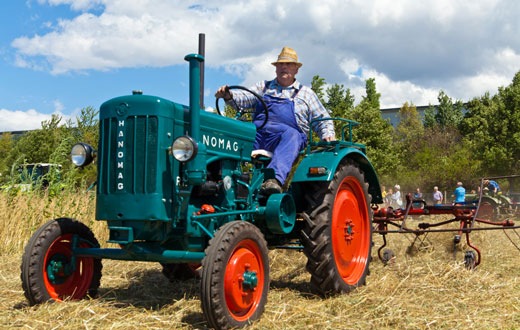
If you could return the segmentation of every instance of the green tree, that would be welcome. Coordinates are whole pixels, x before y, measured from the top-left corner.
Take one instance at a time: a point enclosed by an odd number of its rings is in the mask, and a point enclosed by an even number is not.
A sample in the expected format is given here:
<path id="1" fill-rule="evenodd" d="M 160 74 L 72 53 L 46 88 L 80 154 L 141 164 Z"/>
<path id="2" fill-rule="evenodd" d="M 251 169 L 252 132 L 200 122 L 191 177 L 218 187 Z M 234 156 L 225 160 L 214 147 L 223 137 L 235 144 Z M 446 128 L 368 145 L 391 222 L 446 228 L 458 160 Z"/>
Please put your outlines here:
<path id="1" fill-rule="evenodd" d="M 82 108 L 79 114 L 76 119 L 75 123 L 71 121 L 67 121 L 67 126 L 71 131 L 72 136 L 75 140 L 77 142 L 81 141 L 89 144 L 93 146 L 97 145 L 99 137 L 99 122 L 98 117 L 99 111 L 89 105 L 88 107 Z"/>
<path id="2" fill-rule="evenodd" d="M 518 72 L 509 86 L 498 88 L 498 94 L 491 97 L 487 92 L 483 97 L 472 99 L 467 105 L 467 113 L 460 125 L 460 129 L 475 158 L 482 162 L 482 175 L 505 175 L 517 173 L 520 169 L 520 72 Z"/>
<path id="3" fill-rule="evenodd" d="M 366 95 L 363 100 L 364 101 L 369 103 L 370 107 L 380 109 L 380 98 L 381 94 L 377 92 L 376 87 L 375 79 L 374 78 L 370 78 L 366 80 L 366 85 L 365 87 L 366 91 Z"/>
<path id="4" fill-rule="evenodd" d="M 16 143 L 9 156 L 9 161 L 13 162 L 18 159 L 22 162 L 29 163 L 47 163 L 58 145 L 65 138 L 66 132 L 64 127 L 60 125 L 62 118 L 53 114 L 50 120 L 42 122 L 42 128 L 37 130 L 30 131 L 21 136 L 19 140 Z"/>
<path id="5" fill-rule="evenodd" d="M 424 113 L 424 121 L 423 123 L 425 128 L 430 128 L 435 126 L 436 124 L 436 118 L 435 120 L 436 112 L 436 107 L 430 104 Z"/>
<path id="6" fill-rule="evenodd" d="M 311 88 L 317 95 L 319 99 L 322 104 L 325 104 L 324 98 L 324 94 L 323 89 L 326 83 L 324 78 L 323 78 L 318 75 L 312 77 Z"/>
<path id="7" fill-rule="evenodd" d="M 467 189 L 471 187 L 475 189 L 475 178 L 477 178 L 480 166 L 480 162 L 475 160 L 471 151 L 466 144 L 462 141 L 458 132 L 455 128 L 448 128 L 444 130 L 440 130 L 435 128 L 425 128 L 424 134 L 414 152 L 408 155 L 403 164 L 404 171 L 401 172 L 402 183 L 407 182 L 418 187 L 426 187 L 430 190 L 436 185 L 443 189 L 450 190 L 455 187 L 456 182 L 460 181 L 464 182 Z"/>
<path id="8" fill-rule="evenodd" d="M 402 189 L 407 189 L 411 191 L 422 185 L 416 176 L 421 176 L 418 172 L 420 169 L 420 161 L 416 158 L 417 154 L 421 151 L 424 146 L 424 127 L 416 107 L 412 104 L 405 102 L 399 111 L 399 123 L 395 129 L 394 140 L 395 149 L 400 161 L 394 180 L 400 182 Z"/>
<path id="9" fill-rule="evenodd" d="M 326 89 L 328 100 L 325 104 L 326 107 L 331 110 L 333 117 L 349 118 L 352 111 L 354 107 L 354 97 L 351 93 L 350 89 L 347 89 L 342 85 L 335 84 Z"/>
<path id="10" fill-rule="evenodd" d="M 395 135 L 395 142 L 399 145 L 401 150 L 407 151 L 408 155 L 412 154 L 416 151 L 420 141 L 423 137 L 424 133 L 424 127 L 420 116 L 415 106 L 415 105 L 405 102 L 399 111 L 399 123 L 396 128 Z"/>
<path id="11" fill-rule="evenodd" d="M 426 187 L 430 189 L 435 185 L 441 186 L 446 189 L 450 187 L 460 180 L 466 181 L 470 180 L 478 170 L 478 162 L 474 162 L 471 153 L 467 152 L 465 144 L 461 144 L 462 138 L 457 128 L 462 119 L 463 104 L 459 101 L 453 103 L 452 99 L 441 90 L 438 97 L 439 105 L 435 107 L 430 105 L 425 112 L 424 125 L 422 124 L 415 107 L 405 104 L 400 111 L 401 122 L 396 129 L 396 144 L 401 152 L 400 156 L 402 161 L 398 173 L 399 180 L 404 184 L 416 185 L 408 188 Z"/>
<path id="12" fill-rule="evenodd" d="M 97 117 L 98 113 L 93 107 L 86 107 L 80 111 L 75 123 L 69 120 L 66 124 L 62 124 L 62 117 L 53 115 L 50 120 L 42 122 L 42 128 L 37 130 L 29 131 L 20 137 L 10 150 L 6 162 L 10 174 L 20 165 L 24 163 L 48 163 L 59 164 L 63 166 L 62 179 L 74 187 L 85 183 L 89 184 L 94 182 L 96 177 L 96 166 L 90 166 L 85 169 L 78 169 L 73 166 L 70 160 L 70 152 L 73 145 L 79 142 L 85 142 L 95 147 L 98 143 L 99 127 Z"/>
<path id="13" fill-rule="evenodd" d="M 325 107 L 330 111 L 332 117 L 350 119 L 352 115 L 352 111 L 354 107 L 354 96 L 351 94 L 350 89 L 345 89 L 343 85 L 335 84 L 327 88 L 326 92 L 329 100 L 325 103 Z M 341 137 L 341 132 L 345 123 L 336 122 L 335 129 L 337 138 Z"/>
<path id="14" fill-rule="evenodd" d="M 10 167 L 8 161 L 8 156 L 10 152 L 14 145 L 14 141 L 11 133 L 3 133 L 0 137 L 0 183 L 7 179 L 9 173 Z"/>
<path id="15" fill-rule="evenodd" d="M 442 90 L 439 92 L 438 99 L 439 103 L 435 117 L 435 121 L 441 129 L 448 127 L 458 127 L 463 118 L 463 105 L 461 101 L 453 102 L 451 98 Z"/>
<path id="16" fill-rule="evenodd" d="M 361 124 L 355 128 L 353 132 L 354 141 L 367 145 L 367 155 L 380 175 L 385 176 L 393 176 L 398 165 L 399 158 L 396 150 L 393 145 L 393 128 L 389 122 L 383 119 L 381 115 L 379 99 L 380 95 L 376 90 L 375 80 L 371 78 L 366 81 L 366 95 L 358 105 L 353 110 L 351 119 Z"/>
<path id="17" fill-rule="evenodd" d="M 314 76 L 311 85 L 312 90 L 317 94 L 320 100 L 327 110 L 328 108 L 331 117 L 340 118 L 350 118 L 350 115 L 354 106 L 354 97 L 351 93 L 350 89 L 345 89 L 343 85 L 334 84 L 326 89 L 327 101 L 325 99 L 323 89 L 326 84 L 325 79 L 318 76 Z M 338 139 L 341 135 L 341 130 L 343 126 L 338 120 L 335 124 L 336 137 L 337 135 Z"/>
<path id="18" fill-rule="evenodd" d="M 96 148 L 98 144 L 99 136 L 99 123 L 98 116 L 99 112 L 94 107 L 89 106 L 82 109 L 76 119 L 75 123 L 68 121 L 67 125 L 71 134 L 71 139 L 67 151 L 69 154 L 73 144 L 80 142 L 86 143 Z M 88 166 L 84 168 L 76 168 L 69 162 L 70 166 L 70 170 L 67 174 L 67 179 L 75 186 L 89 185 L 96 181 L 97 173 L 97 166 Z"/>

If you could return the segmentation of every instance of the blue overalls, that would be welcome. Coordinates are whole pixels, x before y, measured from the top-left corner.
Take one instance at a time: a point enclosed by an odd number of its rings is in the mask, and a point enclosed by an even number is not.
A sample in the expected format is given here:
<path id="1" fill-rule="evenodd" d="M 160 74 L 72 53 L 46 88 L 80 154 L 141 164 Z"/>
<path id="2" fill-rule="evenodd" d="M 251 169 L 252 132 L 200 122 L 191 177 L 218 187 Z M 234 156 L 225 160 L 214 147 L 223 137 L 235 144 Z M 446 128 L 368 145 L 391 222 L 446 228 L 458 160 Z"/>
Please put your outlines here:
<path id="1" fill-rule="evenodd" d="M 305 146 L 308 138 L 297 124 L 294 112 L 294 103 L 292 99 L 275 97 L 270 95 L 264 95 L 263 97 L 268 109 L 268 120 L 265 126 L 261 129 L 257 131 L 254 145 L 254 149 L 263 149 L 272 152 L 273 156 L 267 168 L 271 168 L 274 170 L 276 179 L 283 185 L 292 167 L 292 165 L 299 153 Z M 265 116 L 262 105 L 258 104 L 255 116 L 254 123 L 258 127 L 264 122 Z"/>

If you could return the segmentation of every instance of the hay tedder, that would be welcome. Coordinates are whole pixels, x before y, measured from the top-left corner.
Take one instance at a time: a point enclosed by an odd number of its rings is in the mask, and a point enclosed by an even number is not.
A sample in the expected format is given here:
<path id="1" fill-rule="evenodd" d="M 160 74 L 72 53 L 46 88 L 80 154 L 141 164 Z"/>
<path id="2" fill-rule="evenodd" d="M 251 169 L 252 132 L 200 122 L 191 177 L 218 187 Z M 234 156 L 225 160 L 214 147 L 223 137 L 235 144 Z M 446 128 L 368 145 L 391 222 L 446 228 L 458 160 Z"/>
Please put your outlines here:
<path id="1" fill-rule="evenodd" d="M 73 163 L 81 168 L 97 160 L 96 220 L 107 221 L 110 247 L 101 247 L 93 232 L 82 222 L 65 217 L 52 220 L 37 229 L 27 244 L 22 259 L 21 276 L 24 293 L 30 304 L 95 296 L 100 286 L 102 259 L 157 262 L 161 264 L 165 275 L 173 281 L 200 276 L 200 296 L 203 314 L 210 326 L 216 328 L 242 327 L 259 318 L 264 310 L 270 283 L 268 249 L 281 248 L 302 250 L 308 259 L 306 269 L 311 273 L 311 286 L 320 294 L 344 293 L 364 284 L 368 273 L 372 244 L 372 203 L 382 203 L 380 187 L 375 171 L 365 154 L 365 146 L 352 142 L 352 128 L 357 123 L 339 118 L 331 118 L 343 132 L 335 142 L 310 142 L 301 155 L 289 185 L 283 193 L 266 196 L 260 192 L 261 183 L 275 175 L 266 165 L 270 159 L 266 157 L 252 158 L 256 127 L 252 122 L 238 120 L 251 109 L 237 109 L 236 118 L 227 118 L 216 113 L 204 111 L 202 106 L 204 43 L 201 35 L 198 54 L 188 54 L 190 84 L 189 107 L 160 97 L 145 95 L 139 91 L 109 100 L 100 106 L 100 139 L 97 148 L 81 143 L 74 145 L 71 155 Z"/>
<path id="2" fill-rule="evenodd" d="M 433 205 L 429 205 L 422 199 L 412 199 L 411 194 L 406 194 L 406 206 L 402 208 L 374 208 L 373 219 L 374 228 L 373 233 L 382 235 L 383 243 L 378 249 L 377 253 L 380 260 L 387 265 L 395 256 L 394 252 L 387 248 L 387 242 L 386 235 L 391 233 L 410 234 L 414 237 L 409 248 L 429 245 L 427 238 L 430 233 L 449 232 L 454 232 L 453 245 L 454 257 L 463 236 L 469 249 L 464 254 L 464 264 L 469 270 L 481 264 L 481 250 L 470 240 L 470 234 L 477 231 L 496 230 L 503 230 L 506 236 L 515 247 L 520 251 L 520 245 L 516 243 L 520 237 L 518 232 L 520 217 L 520 204 L 514 189 L 520 188 L 520 175 L 487 178 L 498 180 L 506 183 L 509 190 L 508 194 L 501 193 L 492 195 L 485 186 L 486 179 L 482 179 L 479 188 L 480 194 L 467 194 L 465 203 L 456 203 Z M 434 216 L 444 216 L 445 220 Z"/>

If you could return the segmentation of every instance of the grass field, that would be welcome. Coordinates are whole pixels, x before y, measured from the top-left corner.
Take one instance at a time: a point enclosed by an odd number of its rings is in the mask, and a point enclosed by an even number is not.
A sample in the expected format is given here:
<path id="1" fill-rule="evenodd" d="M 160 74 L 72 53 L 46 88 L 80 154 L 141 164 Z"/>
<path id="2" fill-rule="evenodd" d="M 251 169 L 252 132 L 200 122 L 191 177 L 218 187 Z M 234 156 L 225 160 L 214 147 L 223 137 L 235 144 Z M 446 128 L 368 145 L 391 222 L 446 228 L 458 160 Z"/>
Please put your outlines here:
<path id="1" fill-rule="evenodd" d="M 431 247 L 406 253 L 412 237 L 394 234 L 389 236 L 389 244 L 396 254 L 396 260 L 386 267 L 376 258 L 376 251 L 382 239 L 374 235 L 375 246 L 367 284 L 348 295 L 323 298 L 312 295 L 308 284 L 309 276 L 305 269 L 305 256 L 297 251 L 270 251 L 271 285 L 265 312 L 260 320 L 249 329 L 499 329 L 520 329 L 520 253 L 501 231 L 472 232 L 472 240 L 482 251 L 482 263 L 476 270 L 470 271 L 464 268 L 462 251 L 454 258 L 451 233 L 429 234 Z M 162 276 L 160 266 L 155 263 L 104 260 L 101 284 L 98 299 L 29 306 L 24 297 L 20 279 L 20 264 L 24 246 L 36 228 L 50 219 L 65 216 L 80 219 L 92 228 L 101 244 L 108 238 L 103 222 L 94 222 L 94 200 L 91 194 L 68 195 L 50 200 L 34 195 L 11 197 L 0 194 L 0 255 L 2 259 L 0 272 L 0 328 L 51 329 L 206 329 L 206 324 L 202 315 L 199 298 L 199 284 L 197 280 L 172 283 Z M 520 245 L 520 238 L 516 236 L 515 244 Z"/>

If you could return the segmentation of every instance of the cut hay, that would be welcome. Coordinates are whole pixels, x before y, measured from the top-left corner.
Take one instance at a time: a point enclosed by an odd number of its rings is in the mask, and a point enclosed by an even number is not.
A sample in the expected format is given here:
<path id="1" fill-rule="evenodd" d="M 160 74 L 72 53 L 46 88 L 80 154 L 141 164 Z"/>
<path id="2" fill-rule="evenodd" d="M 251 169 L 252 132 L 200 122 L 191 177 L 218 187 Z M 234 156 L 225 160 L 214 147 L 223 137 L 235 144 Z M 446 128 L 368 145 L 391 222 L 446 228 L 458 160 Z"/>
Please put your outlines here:
<path id="1" fill-rule="evenodd" d="M 305 255 L 295 251 L 270 250 L 271 274 L 271 286 L 265 312 L 260 320 L 249 329 L 450 329 L 517 329 L 520 324 L 520 253 L 501 231 L 472 232 L 471 239 L 482 250 L 482 264 L 472 271 L 465 268 L 463 260 L 463 246 L 459 246 L 454 258 L 452 233 L 433 233 L 428 236 L 428 246 L 407 251 L 413 236 L 396 234 L 388 235 L 389 247 L 395 252 L 395 259 L 385 267 L 377 258 L 377 251 L 382 241 L 380 235 L 374 235 L 373 259 L 366 285 L 348 294 L 325 298 L 313 295 L 308 283 L 310 276 L 305 270 Z M 9 198 L 0 194 L 0 226 L 1 236 L 0 249 L 3 265 L 0 269 L 0 328 L 53 329 L 205 329 L 207 325 L 203 318 L 199 298 L 199 284 L 197 280 L 171 283 L 162 275 L 160 265 L 152 263 L 104 260 L 102 280 L 98 298 L 64 303 L 50 303 L 30 307 L 24 297 L 20 280 L 20 265 L 23 248 L 34 230 L 49 219 L 66 215 L 83 221 L 90 226 L 103 245 L 107 235 L 104 222 L 93 222 L 94 202 L 90 194 L 68 196 L 57 201 L 35 196 Z"/>

